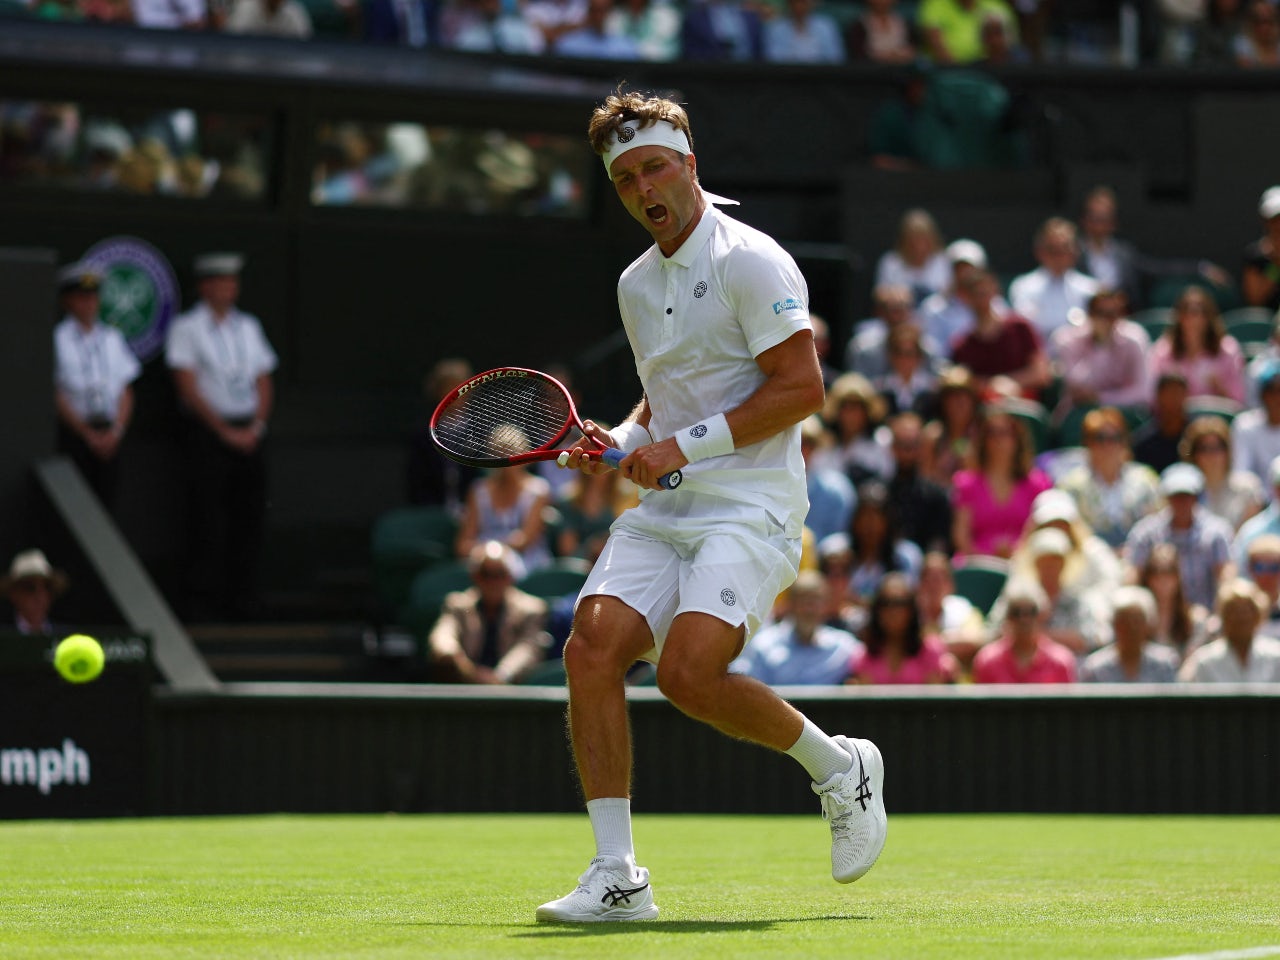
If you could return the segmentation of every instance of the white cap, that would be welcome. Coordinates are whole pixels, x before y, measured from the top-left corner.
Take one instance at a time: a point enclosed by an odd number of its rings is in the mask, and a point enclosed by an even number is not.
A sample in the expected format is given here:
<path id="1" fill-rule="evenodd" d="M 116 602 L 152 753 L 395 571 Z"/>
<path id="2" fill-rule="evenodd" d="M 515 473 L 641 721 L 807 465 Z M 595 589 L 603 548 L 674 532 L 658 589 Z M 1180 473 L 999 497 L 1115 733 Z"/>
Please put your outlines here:
<path id="1" fill-rule="evenodd" d="M 1280 185 L 1269 187 L 1262 195 L 1259 206 L 1259 212 L 1262 218 L 1268 220 L 1280 215 Z"/>
<path id="2" fill-rule="evenodd" d="M 953 265 L 957 263 L 968 263 L 980 269 L 986 269 L 988 264 L 987 257 L 985 250 L 979 243 L 970 239 L 959 239 L 954 241 L 946 247 L 946 254 L 949 260 Z"/>
<path id="3" fill-rule="evenodd" d="M 193 264 L 196 276 L 201 278 L 239 275 L 244 265 L 244 258 L 240 253 L 224 252 L 202 254 L 196 257 Z"/>
<path id="4" fill-rule="evenodd" d="M 1039 526 L 1054 522 L 1064 522 L 1073 524 L 1079 520 L 1079 513 L 1077 505 L 1071 494 L 1059 489 L 1048 489 L 1037 495 L 1032 503 L 1031 521 L 1034 525 Z"/>
<path id="5" fill-rule="evenodd" d="M 1204 477 L 1201 471 L 1190 463 L 1175 463 L 1164 470 L 1161 475 L 1159 487 L 1161 494 L 1167 497 L 1179 494 L 1198 496 L 1204 491 Z"/>

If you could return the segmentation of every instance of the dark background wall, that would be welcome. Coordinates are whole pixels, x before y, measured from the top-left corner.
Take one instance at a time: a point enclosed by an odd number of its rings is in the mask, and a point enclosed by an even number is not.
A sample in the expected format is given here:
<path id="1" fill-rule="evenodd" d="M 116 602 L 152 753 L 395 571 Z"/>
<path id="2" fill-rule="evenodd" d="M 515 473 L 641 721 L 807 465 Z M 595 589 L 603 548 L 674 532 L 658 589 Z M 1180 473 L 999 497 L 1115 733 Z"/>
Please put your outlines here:
<path id="1" fill-rule="evenodd" d="M 886 759 L 885 797 L 889 812 L 1280 813 L 1280 729 L 1274 692 L 1247 690 L 1048 691 L 1003 689 L 792 691 L 801 709 L 824 729 L 874 739 Z M 572 811 L 581 807 L 564 733 L 564 690 L 508 691 L 508 696 L 436 688 L 248 691 L 248 686 L 223 697 L 159 696 L 152 716 L 151 813 L 180 815 L 274 811 Z M 683 716 L 654 690 L 640 690 L 632 697 L 636 809 L 648 812 L 814 813 L 815 801 L 803 772 L 786 756 L 731 740 Z"/>
<path id="2" fill-rule="evenodd" d="M 0 86 L 6 97 L 238 111 L 269 116 L 275 145 L 269 194 L 260 204 L 186 203 L 158 198 L 89 197 L 0 188 L 0 245 L 47 248 L 65 262 L 106 236 L 137 235 L 166 253 L 178 273 L 184 306 L 192 301 L 191 257 L 209 249 L 239 249 L 249 257 L 241 303 L 261 317 L 281 356 L 278 411 L 270 436 L 271 499 L 267 564 L 269 598 L 277 615 L 360 617 L 368 525 L 381 511 L 403 502 L 405 438 L 429 413 L 419 391 L 422 374 L 441 356 L 463 354 L 475 364 L 574 362 L 588 415 L 617 419 L 635 402 L 639 387 L 617 330 L 614 284 L 618 271 L 645 247 L 645 236 L 619 209 L 598 166 L 587 220 L 575 222 L 499 220 L 381 210 L 312 207 L 308 200 L 317 123 L 335 118 L 513 127 L 582 136 L 589 110 L 618 80 L 617 65 L 539 60 L 501 62 L 401 51 L 365 52 L 318 42 L 307 47 L 218 37 L 164 37 L 87 29 L 74 35 L 16 22 L 23 34 L 0 48 Z M 996 270 L 1007 277 L 1032 267 L 1031 232 L 1049 214 L 1075 215 L 1082 192 L 1098 181 L 1113 184 L 1120 195 L 1123 232 L 1151 254 L 1208 258 L 1236 271 L 1241 251 L 1259 233 L 1256 198 L 1280 176 L 1280 96 L 1267 76 L 1149 68 L 1138 71 L 1022 68 L 998 77 L 1026 102 L 1030 161 L 1020 170 L 887 173 L 868 163 L 867 125 L 877 105 L 897 93 L 903 74 L 857 67 L 818 69 L 632 64 L 625 71 L 631 85 L 676 92 L 690 106 L 701 176 L 708 188 L 742 199 L 741 218 L 772 233 L 795 252 L 810 282 L 813 308 L 831 321 L 837 351 L 867 309 L 871 274 L 906 207 L 932 210 L 948 237 L 971 236 L 986 244 Z M 182 500 L 172 391 L 160 360 L 152 360 L 139 384 L 139 418 L 125 448 L 120 523 L 158 583 L 169 586 L 180 554 Z M 15 370 L 14 390 L 47 394 L 46 369 L 35 363 Z M 21 475 L 30 454 L 14 446 L 0 452 L 0 477 Z"/>

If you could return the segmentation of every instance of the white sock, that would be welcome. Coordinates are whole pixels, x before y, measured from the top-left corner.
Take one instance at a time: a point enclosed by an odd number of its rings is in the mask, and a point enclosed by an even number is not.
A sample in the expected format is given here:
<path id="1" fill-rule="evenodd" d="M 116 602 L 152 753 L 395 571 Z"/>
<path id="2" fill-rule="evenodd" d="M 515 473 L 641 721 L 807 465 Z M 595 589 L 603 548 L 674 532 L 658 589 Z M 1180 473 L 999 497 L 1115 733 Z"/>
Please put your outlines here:
<path id="1" fill-rule="evenodd" d="M 586 806 L 597 847 L 597 855 L 616 857 L 623 860 L 630 858 L 634 864 L 634 855 L 630 813 L 630 800 L 626 798 L 598 798 L 587 802 Z"/>
<path id="2" fill-rule="evenodd" d="M 795 744 L 784 752 L 802 765 L 816 784 L 824 784 L 838 774 L 844 773 L 851 769 L 852 763 L 850 756 L 831 738 L 815 725 L 806 716 L 801 733 Z"/>

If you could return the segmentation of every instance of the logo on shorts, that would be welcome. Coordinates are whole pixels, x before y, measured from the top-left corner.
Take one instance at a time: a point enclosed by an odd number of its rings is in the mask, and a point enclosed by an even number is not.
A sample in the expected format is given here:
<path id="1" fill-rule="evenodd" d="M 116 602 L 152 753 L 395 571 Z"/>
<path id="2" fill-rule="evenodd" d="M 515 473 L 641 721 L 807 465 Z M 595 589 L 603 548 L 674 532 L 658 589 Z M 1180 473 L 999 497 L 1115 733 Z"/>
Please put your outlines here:
<path id="1" fill-rule="evenodd" d="M 622 126 L 617 133 L 617 138 L 620 143 L 626 143 L 631 141 L 636 135 L 636 128 L 629 126 Z"/>
<path id="2" fill-rule="evenodd" d="M 700 299 L 708 292 L 708 286 L 705 281 L 698 281 L 693 290 L 693 294 L 695 298 Z"/>
<path id="3" fill-rule="evenodd" d="M 697 424 L 689 429 L 689 435 L 694 438 L 703 438 L 708 432 L 708 428 L 703 424 Z"/>
<path id="4" fill-rule="evenodd" d="M 731 589 L 725 588 L 720 592 L 720 598 L 724 604 L 730 607 L 736 605 L 736 595 Z"/>

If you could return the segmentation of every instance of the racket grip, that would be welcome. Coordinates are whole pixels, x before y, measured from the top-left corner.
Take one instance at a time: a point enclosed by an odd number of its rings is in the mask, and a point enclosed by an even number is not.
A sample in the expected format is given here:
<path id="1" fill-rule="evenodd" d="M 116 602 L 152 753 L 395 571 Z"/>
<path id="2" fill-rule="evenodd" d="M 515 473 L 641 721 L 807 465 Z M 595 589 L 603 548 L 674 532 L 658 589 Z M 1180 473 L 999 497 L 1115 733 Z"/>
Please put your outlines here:
<path id="1" fill-rule="evenodd" d="M 627 455 L 624 451 L 608 446 L 601 451 L 600 456 L 601 460 L 616 469 L 620 463 Z M 681 470 L 675 470 L 659 478 L 658 483 L 662 488 L 670 490 L 676 488 L 682 482 L 682 474 Z"/>

